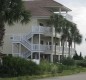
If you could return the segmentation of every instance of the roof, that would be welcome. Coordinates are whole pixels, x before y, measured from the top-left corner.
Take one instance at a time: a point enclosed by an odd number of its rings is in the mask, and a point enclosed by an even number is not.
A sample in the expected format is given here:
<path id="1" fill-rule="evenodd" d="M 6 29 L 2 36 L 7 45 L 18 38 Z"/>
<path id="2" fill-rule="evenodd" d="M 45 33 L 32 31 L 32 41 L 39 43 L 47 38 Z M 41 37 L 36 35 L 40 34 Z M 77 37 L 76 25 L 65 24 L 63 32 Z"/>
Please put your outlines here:
<path id="1" fill-rule="evenodd" d="M 33 0 L 31 1 L 24 1 L 24 5 L 26 9 L 31 11 L 32 16 L 50 16 L 50 15 L 54 13 L 52 12 L 58 12 L 60 7 L 61 9 L 61 11 L 72 11 L 70 9 L 59 3 L 53 0 Z"/>

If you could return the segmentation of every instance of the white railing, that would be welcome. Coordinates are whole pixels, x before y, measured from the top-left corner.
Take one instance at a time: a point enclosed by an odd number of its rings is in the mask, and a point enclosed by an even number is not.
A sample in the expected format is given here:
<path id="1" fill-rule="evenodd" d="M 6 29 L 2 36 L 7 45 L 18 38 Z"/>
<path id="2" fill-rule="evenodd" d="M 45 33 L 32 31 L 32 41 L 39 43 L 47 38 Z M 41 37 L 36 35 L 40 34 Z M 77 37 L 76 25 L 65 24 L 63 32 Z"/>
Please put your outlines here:
<path id="1" fill-rule="evenodd" d="M 28 50 L 33 51 L 44 51 L 52 49 L 51 48 L 51 46 L 47 45 L 42 45 L 36 44 L 32 44 L 28 41 L 22 36 L 17 35 L 19 36 L 15 35 L 13 37 L 13 42 L 21 42 L 21 44 L 25 46 Z"/>
<path id="2" fill-rule="evenodd" d="M 18 35 L 14 35 L 13 37 L 13 41 L 16 42 L 21 42 L 21 44 L 25 46 L 28 50 L 33 51 L 43 51 L 43 52 L 47 51 L 52 50 L 52 45 L 43 45 L 39 44 L 41 45 L 37 44 L 31 44 L 28 40 L 27 42 L 26 38 L 23 37 L 25 36 Z M 62 53 L 62 47 L 58 46 L 56 46 L 56 50 L 60 53 Z M 64 52 L 67 53 L 68 53 L 68 47 L 64 47 Z M 70 52 L 73 53 L 74 53 L 75 50 L 72 48 L 70 48 Z M 53 52 L 55 49 L 55 45 L 53 45 Z"/>
<path id="3" fill-rule="evenodd" d="M 25 46 L 27 49 L 31 50 L 32 48 L 31 43 L 24 38 L 24 36 L 18 35 L 13 35 L 13 42 L 21 42 L 21 44 Z"/>
<path id="4" fill-rule="evenodd" d="M 62 53 L 62 48 L 63 50 L 62 46 L 56 46 L 56 49 L 58 53 Z M 69 48 L 68 47 L 64 47 L 64 53 L 68 53 L 69 52 Z M 71 54 L 75 52 L 75 49 L 74 48 L 70 48 L 70 52 Z M 53 51 L 55 51 L 55 45 L 53 45 Z"/>
<path id="5" fill-rule="evenodd" d="M 31 55 L 31 52 L 29 51 L 25 51 L 27 52 L 21 53 L 21 57 L 24 58 L 28 59 L 27 58 Z"/>
<path id="6" fill-rule="evenodd" d="M 21 42 L 27 49 L 31 50 L 32 48 L 30 43 L 23 39 L 22 38 Z"/>
<path id="7" fill-rule="evenodd" d="M 27 34 L 23 37 L 28 40 L 29 39 L 33 36 L 31 32 Z"/>
<path id="8" fill-rule="evenodd" d="M 71 21 L 73 20 L 73 17 L 69 14 L 65 13 L 61 13 L 62 16 L 68 20 Z"/>
<path id="9" fill-rule="evenodd" d="M 35 26 L 33 27 L 32 28 L 32 32 L 35 33 L 45 33 L 50 32 L 51 34 L 52 30 L 51 27 L 47 27 L 39 26 Z"/>
<path id="10" fill-rule="evenodd" d="M 27 59 L 31 54 L 30 53 L 26 53 L 25 56 Z"/>
<path id="11" fill-rule="evenodd" d="M 31 50 L 36 51 L 44 51 L 51 50 L 53 48 L 49 45 L 45 45 L 33 44 L 33 49 Z"/>

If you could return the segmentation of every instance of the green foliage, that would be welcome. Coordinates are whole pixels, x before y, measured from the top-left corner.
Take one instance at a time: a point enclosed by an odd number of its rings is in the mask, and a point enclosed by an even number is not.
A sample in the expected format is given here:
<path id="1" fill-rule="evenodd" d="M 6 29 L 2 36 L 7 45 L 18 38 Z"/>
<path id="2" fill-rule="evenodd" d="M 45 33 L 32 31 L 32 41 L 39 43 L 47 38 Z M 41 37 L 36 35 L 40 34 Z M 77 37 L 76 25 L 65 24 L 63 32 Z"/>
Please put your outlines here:
<path id="1" fill-rule="evenodd" d="M 34 75 L 39 74 L 38 70 L 39 72 L 39 66 L 33 62 L 29 61 L 26 60 L 21 58 L 15 57 L 5 56 L 7 57 L 3 57 L 3 63 L 0 67 L 0 77 L 7 77 L 16 76 L 29 75 Z"/>
<path id="2" fill-rule="evenodd" d="M 61 63 L 64 65 L 69 66 L 74 66 L 75 62 L 72 58 L 68 57 L 63 59 L 62 59 Z"/>
<path id="3" fill-rule="evenodd" d="M 39 66 L 40 66 L 40 70 L 42 73 L 49 72 L 50 72 L 51 68 L 51 64 L 47 61 L 46 60 L 42 60 Z"/>
<path id="4" fill-rule="evenodd" d="M 83 58 L 81 53 L 81 51 L 79 56 L 77 53 L 76 51 L 73 57 L 74 60 L 83 60 Z"/>
<path id="5" fill-rule="evenodd" d="M 39 64 L 41 71 L 40 69 L 41 73 L 50 73 L 54 74 L 58 73 L 61 69 L 61 67 L 58 63 L 54 64 L 55 63 L 51 63 L 47 62 L 49 61 L 43 60 L 40 65 Z"/>
<path id="6" fill-rule="evenodd" d="M 86 67 L 86 59 L 82 60 L 77 60 L 76 63 L 77 66 Z"/>
<path id="7" fill-rule="evenodd" d="M 15 22 L 26 23 L 24 24 L 29 23 L 27 22 L 31 20 L 30 19 L 31 15 L 30 12 L 25 9 L 23 5 L 23 1 L 21 0 L 0 0 L 0 46 L 2 46 L 3 41 L 3 37 L 5 33 L 5 23 L 9 24 L 10 25 L 14 24 Z"/>
<path id="8" fill-rule="evenodd" d="M 54 74 L 58 73 L 58 65 L 56 64 L 51 64 L 51 70 L 50 70 L 52 74 Z"/>
<path id="9" fill-rule="evenodd" d="M 58 66 L 58 73 L 62 73 L 64 69 L 64 65 L 60 64 Z"/>

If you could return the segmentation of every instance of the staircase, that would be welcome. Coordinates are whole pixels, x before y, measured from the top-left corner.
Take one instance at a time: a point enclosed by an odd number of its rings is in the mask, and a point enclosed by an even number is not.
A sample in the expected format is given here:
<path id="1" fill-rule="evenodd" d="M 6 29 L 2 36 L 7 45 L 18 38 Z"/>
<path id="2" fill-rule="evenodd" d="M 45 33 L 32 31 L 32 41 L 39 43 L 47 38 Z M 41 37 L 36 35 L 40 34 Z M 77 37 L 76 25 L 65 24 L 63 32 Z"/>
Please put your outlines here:
<path id="1" fill-rule="evenodd" d="M 13 43 L 16 43 L 14 44 L 18 43 L 24 46 L 28 51 L 23 53 L 21 53 L 21 57 L 27 59 L 29 59 L 27 58 L 31 56 L 32 46 L 31 42 L 29 40 L 32 36 L 32 34 L 30 33 L 27 35 L 22 36 L 20 35 L 13 35 Z"/>
<path id="2" fill-rule="evenodd" d="M 14 35 L 13 38 L 13 43 L 18 43 L 23 45 L 28 51 L 24 53 L 23 52 L 21 56 L 25 57 L 23 58 L 29 58 L 27 57 L 31 56 L 31 52 L 39 51 L 39 44 L 33 44 L 28 40 L 33 37 L 34 34 L 40 34 L 38 33 L 43 34 L 45 34 L 45 32 L 49 32 L 50 28 L 42 27 L 38 26 L 40 27 L 32 27 L 32 31 L 26 35 L 20 36 L 22 35 Z M 45 51 L 46 48 L 47 50 L 46 45 L 40 45 L 40 49 L 41 51 Z"/>
<path id="3" fill-rule="evenodd" d="M 32 52 L 28 51 L 24 53 L 21 53 L 22 58 L 28 59 L 31 55 L 31 53 Z"/>

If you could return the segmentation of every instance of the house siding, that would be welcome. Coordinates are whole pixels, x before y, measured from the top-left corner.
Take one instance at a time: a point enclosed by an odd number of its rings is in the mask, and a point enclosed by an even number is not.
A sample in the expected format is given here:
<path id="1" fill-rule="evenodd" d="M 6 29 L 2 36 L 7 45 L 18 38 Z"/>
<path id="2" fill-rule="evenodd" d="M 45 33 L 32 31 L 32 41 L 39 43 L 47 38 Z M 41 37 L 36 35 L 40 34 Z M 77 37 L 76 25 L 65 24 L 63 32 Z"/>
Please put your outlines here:
<path id="1" fill-rule="evenodd" d="M 38 25 L 37 22 L 37 18 L 31 18 L 30 22 L 27 24 L 14 23 L 14 25 L 10 26 L 6 24 L 5 27 L 5 32 L 4 41 L 3 39 L 4 43 L 3 45 L 2 52 L 5 54 L 12 54 L 12 36 L 15 35 L 23 35 L 28 34 L 31 30 L 33 25 L 34 27 Z"/>

